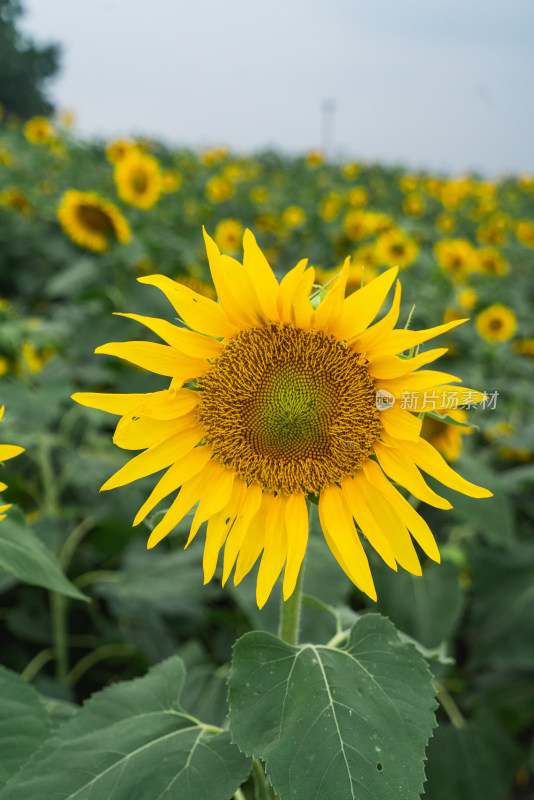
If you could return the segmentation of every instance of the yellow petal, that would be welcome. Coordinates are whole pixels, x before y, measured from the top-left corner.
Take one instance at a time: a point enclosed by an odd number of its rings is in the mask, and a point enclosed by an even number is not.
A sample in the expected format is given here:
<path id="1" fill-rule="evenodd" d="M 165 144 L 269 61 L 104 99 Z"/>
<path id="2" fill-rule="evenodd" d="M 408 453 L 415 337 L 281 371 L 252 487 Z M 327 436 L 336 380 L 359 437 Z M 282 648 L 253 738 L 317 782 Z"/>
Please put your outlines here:
<path id="1" fill-rule="evenodd" d="M 376 379 L 389 379 L 401 377 L 418 369 L 422 366 L 436 360 L 447 352 L 448 348 L 440 348 L 421 353 L 414 357 L 409 359 L 402 359 L 395 355 L 379 356 L 375 357 L 371 355 L 368 357 L 369 363 L 369 370 L 372 376 Z"/>
<path id="2" fill-rule="evenodd" d="M 208 520 L 203 559 L 204 585 L 212 579 L 217 565 L 219 553 L 225 541 L 243 502 L 246 490 L 246 482 L 236 476 L 234 482 L 230 499 L 224 508 Z"/>
<path id="3" fill-rule="evenodd" d="M 264 606 L 282 570 L 287 555 L 288 547 L 285 520 L 285 514 L 287 502 L 287 497 L 278 495 L 273 500 L 265 521 L 265 536 L 263 553 L 258 573 L 256 592 L 257 605 L 260 609 Z"/>
<path id="4" fill-rule="evenodd" d="M 24 452 L 25 448 L 18 446 L 4 444 L 6 445 L 0 445 L 0 462 L 8 460 Z"/>
<path id="5" fill-rule="evenodd" d="M 183 518 L 198 501 L 205 491 L 210 482 L 212 476 L 217 469 L 217 465 L 213 462 L 209 462 L 203 470 L 185 483 L 183 485 L 169 509 L 163 518 L 154 528 L 149 537 L 146 548 L 150 549 L 160 542 L 171 531 L 176 527 Z"/>
<path id="6" fill-rule="evenodd" d="M 399 378 L 389 379 L 375 379 L 375 385 L 377 389 L 383 389 L 389 392 L 398 400 L 405 391 L 409 393 L 422 391 L 432 389 L 446 382 L 459 382 L 460 378 L 450 374 L 432 370 L 420 370 Z"/>
<path id="7" fill-rule="evenodd" d="M 286 274 L 279 285 L 277 299 L 277 311 L 281 322 L 289 325 L 292 321 L 292 309 L 295 292 L 303 277 L 307 262 L 307 259 L 303 259 L 291 270 Z"/>
<path id="8" fill-rule="evenodd" d="M 267 260 L 258 245 L 251 231 L 247 229 L 244 234 L 243 241 L 244 256 L 243 265 L 249 274 L 253 283 L 263 311 L 265 318 L 272 321 L 278 321 L 278 314 L 276 306 L 276 300 L 278 292 L 278 282 Z"/>
<path id="9" fill-rule="evenodd" d="M 233 470 L 221 467 L 219 474 L 215 475 L 210 486 L 206 489 L 195 513 L 191 526 L 190 533 L 187 544 L 193 539 L 202 523 L 203 523 L 222 509 L 228 504 L 232 491 L 235 474 Z"/>
<path id="10" fill-rule="evenodd" d="M 422 439 L 417 444 L 407 443 L 404 449 L 409 457 L 411 457 L 418 466 L 426 472 L 436 478 L 445 485 L 457 491 L 474 498 L 485 498 L 493 496 L 490 491 L 472 483 L 463 478 L 451 468 L 434 447 L 428 442 Z"/>
<path id="11" fill-rule="evenodd" d="M 234 575 L 234 585 L 238 585 L 241 581 L 250 571 L 256 562 L 264 547 L 265 535 L 265 521 L 274 498 L 272 493 L 264 492 L 261 498 L 261 509 L 255 516 L 250 525 L 240 547 Z"/>
<path id="12" fill-rule="evenodd" d="M 160 289 L 166 296 L 178 314 L 188 327 L 195 331 L 218 338 L 229 337 L 239 329 L 229 321 L 221 306 L 209 298 L 203 296 L 163 275 L 152 275 L 137 279 L 142 283 L 152 285 Z"/>
<path id="13" fill-rule="evenodd" d="M 310 297 L 315 277 L 315 270 L 311 267 L 305 271 L 296 288 L 293 297 L 291 313 L 291 320 L 296 327 L 305 330 L 310 330 L 313 326 L 313 319 L 314 311 L 310 301 Z"/>
<path id="14" fill-rule="evenodd" d="M 435 337 L 467 321 L 466 318 L 461 320 L 456 320 L 428 329 L 418 331 L 406 330 L 394 330 L 378 344 L 375 350 L 375 355 L 384 354 L 398 354 L 410 349 L 427 340 Z"/>
<path id="15" fill-rule="evenodd" d="M 100 491 L 110 490 L 155 473 L 167 467 L 195 447 L 202 435 L 197 428 L 186 431 L 182 431 L 160 442 L 134 457 L 105 482 Z"/>
<path id="16" fill-rule="evenodd" d="M 259 324 L 261 320 L 261 309 L 253 285 L 247 272 L 239 262 L 232 258 L 221 255 L 218 246 L 203 230 L 210 270 L 219 301 L 228 319 L 239 328 L 244 328 Z"/>
<path id="17" fill-rule="evenodd" d="M 385 410 L 380 413 L 380 419 L 386 432 L 391 436 L 395 438 L 417 442 L 419 438 L 423 420 L 407 411 L 395 406 Z"/>
<path id="18" fill-rule="evenodd" d="M 218 357 L 222 350 L 222 345 L 217 339 L 181 328 L 162 319 L 133 314 L 115 312 L 115 315 L 125 317 L 140 323 L 151 330 L 169 345 L 175 348 L 184 356 L 203 359 Z"/>
<path id="19" fill-rule="evenodd" d="M 258 513 L 263 502 L 263 497 L 260 485 L 253 483 L 247 489 L 243 501 L 236 519 L 226 542 L 224 554 L 222 586 L 224 586 L 235 563 L 252 521 L 255 520 Z"/>
<path id="20" fill-rule="evenodd" d="M 147 398 L 151 396 L 150 394 L 114 394 L 82 392 L 72 394 L 71 399 L 82 405 L 109 413 L 122 416 L 136 408 Z"/>
<path id="21" fill-rule="evenodd" d="M 144 395 L 144 401 L 130 411 L 131 416 L 149 417 L 153 419 L 164 420 L 172 420 L 184 416 L 194 409 L 198 405 L 199 393 L 188 389 L 179 387 Z"/>
<path id="22" fill-rule="evenodd" d="M 372 511 L 377 523 L 386 534 L 395 558 L 399 565 L 412 574 L 417 575 L 422 575 L 421 566 L 410 536 L 402 518 L 396 513 L 387 500 L 365 476 L 363 472 L 359 472 L 356 479 L 368 506 Z"/>
<path id="23" fill-rule="evenodd" d="M 155 507 L 159 502 L 203 470 L 212 456 L 212 449 L 208 446 L 201 446 L 195 447 L 192 443 L 192 435 L 187 440 L 187 434 L 183 433 L 179 441 L 181 448 L 177 448 L 175 454 L 175 462 L 160 479 L 143 505 L 139 510 L 133 522 L 134 526 L 140 523 Z"/>
<path id="24" fill-rule="evenodd" d="M 0 482 L 0 492 L 2 492 L 6 489 L 8 488 L 6 483 Z"/>
<path id="25" fill-rule="evenodd" d="M 207 360 L 190 358 L 179 353 L 175 348 L 155 343 L 140 341 L 109 343 L 96 348 L 95 353 L 110 355 L 124 359 L 144 369 L 160 375 L 179 378 L 184 381 L 204 375 L 208 370 L 210 366 Z"/>
<path id="26" fill-rule="evenodd" d="M 412 460 L 404 457 L 399 450 L 376 443 L 375 448 L 375 453 L 384 472 L 395 482 L 403 486 L 416 497 L 428 504 L 438 508 L 447 509 L 452 508 L 451 504 L 445 499 L 436 494 L 426 483 Z"/>
<path id="27" fill-rule="evenodd" d="M 196 422 L 195 414 L 191 412 L 176 419 L 170 420 L 162 420 L 138 417 L 130 414 L 122 416 L 117 425 L 113 438 L 113 442 L 122 449 L 141 450 L 152 446 L 177 433 L 195 426 Z M 202 430 L 198 427 L 199 439 L 202 435 Z"/>
<path id="28" fill-rule="evenodd" d="M 387 538 L 377 522 L 371 510 L 368 506 L 364 498 L 358 481 L 354 478 L 347 478 L 340 483 L 344 498 L 358 526 L 372 546 L 382 558 L 386 564 L 396 571 L 397 566 L 392 548 Z"/>
<path id="29" fill-rule="evenodd" d="M 355 584 L 372 599 L 376 600 L 376 593 L 371 573 L 366 555 L 352 520 L 352 516 L 345 503 L 340 489 L 336 486 L 332 485 L 321 491 L 319 502 L 319 513 L 322 529 L 332 550 L 331 542 L 336 546 L 333 552 L 341 566 Z M 341 558 L 340 562 L 337 553 Z"/>
<path id="30" fill-rule="evenodd" d="M 464 404 L 472 404 L 481 402 L 487 397 L 484 393 L 464 387 L 449 385 L 439 385 L 432 390 L 427 392 L 421 391 L 408 394 L 404 401 L 401 394 L 401 405 L 405 401 L 405 407 L 410 410 L 419 412 L 424 411 L 446 411 L 457 407 Z"/>
<path id="31" fill-rule="evenodd" d="M 353 349 L 360 352 L 372 353 L 377 344 L 393 329 L 398 320 L 400 308 L 401 292 L 401 285 L 398 280 L 395 286 L 394 298 L 390 310 L 385 314 L 383 318 L 373 325 L 350 339 L 349 342 Z"/>
<path id="32" fill-rule="evenodd" d="M 284 574 L 283 589 L 284 600 L 288 599 L 294 590 L 299 572 L 305 555 L 308 538 L 308 511 L 305 499 L 303 494 L 294 494 L 289 496 L 286 507 L 285 516 L 288 549 L 287 556 L 287 561 Z"/>
<path id="33" fill-rule="evenodd" d="M 375 485 L 378 490 L 388 501 L 394 510 L 400 515 L 411 534 L 427 555 L 435 561 L 440 563 L 440 554 L 431 530 L 425 521 L 414 508 L 398 491 L 385 476 L 378 464 L 368 459 L 363 466 L 363 470 L 367 479 Z"/>
<path id="34" fill-rule="evenodd" d="M 347 257 L 340 273 L 329 288 L 326 295 L 321 302 L 315 311 L 313 319 L 313 328 L 331 333 L 338 334 L 338 329 L 337 324 L 341 320 L 342 316 L 345 299 L 345 292 L 350 264 L 350 257 Z"/>
<path id="35" fill-rule="evenodd" d="M 341 318 L 337 326 L 337 334 L 340 338 L 349 340 L 366 329 L 376 316 L 382 305 L 398 273 L 398 268 L 394 267 L 368 283 L 345 299 Z"/>

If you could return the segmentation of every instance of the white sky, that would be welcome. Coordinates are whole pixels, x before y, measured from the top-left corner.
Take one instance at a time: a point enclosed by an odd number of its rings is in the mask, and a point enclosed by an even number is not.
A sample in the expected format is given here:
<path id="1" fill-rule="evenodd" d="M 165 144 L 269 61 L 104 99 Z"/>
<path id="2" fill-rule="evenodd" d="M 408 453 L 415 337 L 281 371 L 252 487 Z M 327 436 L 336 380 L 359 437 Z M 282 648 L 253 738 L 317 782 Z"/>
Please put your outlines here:
<path id="1" fill-rule="evenodd" d="M 23 0 L 27 12 L 21 26 L 38 41 L 59 41 L 63 46 L 63 69 L 51 92 L 58 105 L 76 110 L 80 133 L 107 137 L 130 134 L 154 135 L 172 144 L 198 146 L 224 142 L 237 150 L 256 150 L 271 146 L 291 153 L 321 147 L 321 105 L 327 98 L 336 102 L 330 141 L 330 154 L 457 172 L 475 169 L 488 175 L 508 171 L 534 171 L 534 2 L 530 0 L 284 0 L 198 0 L 186 3 L 172 0 Z"/>

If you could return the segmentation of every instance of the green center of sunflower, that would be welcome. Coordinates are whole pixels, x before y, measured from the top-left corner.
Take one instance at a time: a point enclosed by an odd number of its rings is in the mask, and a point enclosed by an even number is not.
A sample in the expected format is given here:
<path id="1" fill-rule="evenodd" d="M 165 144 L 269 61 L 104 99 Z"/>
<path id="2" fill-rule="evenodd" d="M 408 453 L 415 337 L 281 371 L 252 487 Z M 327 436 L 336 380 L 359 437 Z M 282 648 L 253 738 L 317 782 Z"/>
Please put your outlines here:
<path id="1" fill-rule="evenodd" d="M 333 337 L 318 331 L 305 332 L 290 325 L 274 325 L 242 331 L 230 340 L 208 374 L 199 381 L 201 392 L 198 410 L 198 422 L 205 430 L 205 438 L 222 464 L 232 469 L 249 483 L 257 482 L 266 490 L 287 494 L 299 492 L 316 494 L 323 488 L 355 474 L 372 451 L 381 431 L 381 423 L 375 401 L 375 388 L 364 358 Z"/>

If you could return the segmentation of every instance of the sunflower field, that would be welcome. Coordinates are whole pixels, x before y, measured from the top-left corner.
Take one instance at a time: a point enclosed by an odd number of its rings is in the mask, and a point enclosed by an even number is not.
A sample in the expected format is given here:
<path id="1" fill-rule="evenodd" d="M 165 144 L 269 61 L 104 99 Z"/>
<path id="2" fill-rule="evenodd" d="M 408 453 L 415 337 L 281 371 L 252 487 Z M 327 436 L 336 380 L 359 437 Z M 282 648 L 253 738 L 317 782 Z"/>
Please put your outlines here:
<path id="1" fill-rule="evenodd" d="M 451 177 L 357 162 L 333 163 L 317 152 L 294 158 L 274 152 L 242 156 L 221 147 L 199 152 L 142 140 L 86 141 L 77 137 L 71 116 L 0 122 L 0 645 L 0 800 L 418 800 L 526 800 L 534 797 L 534 176 Z M 425 367 L 439 356 L 438 373 Z"/>

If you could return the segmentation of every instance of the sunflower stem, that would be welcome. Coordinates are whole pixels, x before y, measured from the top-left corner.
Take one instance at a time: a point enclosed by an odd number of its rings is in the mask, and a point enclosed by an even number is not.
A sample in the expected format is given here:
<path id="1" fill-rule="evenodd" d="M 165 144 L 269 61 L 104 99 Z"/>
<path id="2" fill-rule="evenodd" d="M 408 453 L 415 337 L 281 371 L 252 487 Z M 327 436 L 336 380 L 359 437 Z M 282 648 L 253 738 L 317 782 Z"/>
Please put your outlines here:
<path id="1" fill-rule="evenodd" d="M 254 780 L 255 792 L 255 800 L 269 800 L 270 794 L 266 785 L 264 771 L 260 763 L 257 759 L 253 759 L 252 766 L 252 772 Z"/>
<path id="2" fill-rule="evenodd" d="M 302 561 L 294 591 L 288 599 L 284 601 L 282 596 L 279 629 L 279 636 L 282 640 L 291 645 L 298 645 L 302 599 L 302 587 L 304 567 L 304 561 Z"/>

